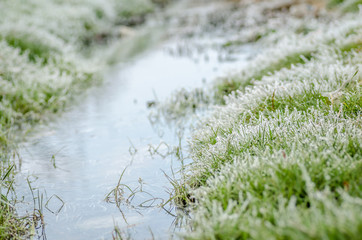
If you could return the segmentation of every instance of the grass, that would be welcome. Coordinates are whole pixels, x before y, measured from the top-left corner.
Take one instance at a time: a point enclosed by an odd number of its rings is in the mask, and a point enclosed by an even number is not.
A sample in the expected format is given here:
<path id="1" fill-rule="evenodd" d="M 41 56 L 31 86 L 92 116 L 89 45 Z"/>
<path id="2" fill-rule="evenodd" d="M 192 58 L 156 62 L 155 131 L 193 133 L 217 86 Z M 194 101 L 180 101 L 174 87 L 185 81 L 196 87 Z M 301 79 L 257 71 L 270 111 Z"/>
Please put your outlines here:
<path id="1" fill-rule="evenodd" d="M 272 96 L 268 97 L 256 107 L 250 110 L 249 114 L 257 118 L 261 115 L 265 116 L 269 116 L 273 112 L 278 110 L 283 111 L 287 109 L 291 109 L 299 111 L 307 111 L 311 108 L 316 108 L 328 115 L 332 107 L 333 111 L 341 111 L 341 114 L 348 116 L 359 116 L 362 112 L 362 98 L 360 89 L 350 89 L 345 91 L 343 95 L 336 97 L 326 95 L 321 92 L 314 89 L 310 89 L 300 94 L 292 96 L 282 97 L 275 96 L 275 91 Z"/>
<path id="2" fill-rule="evenodd" d="M 211 90 L 215 100 L 216 104 L 226 104 L 224 97 L 229 95 L 238 91 L 242 91 L 247 87 L 253 85 L 253 82 L 261 80 L 263 77 L 272 75 L 277 72 L 283 69 L 289 69 L 296 65 L 304 64 L 312 59 L 314 55 L 319 53 L 321 49 L 319 48 L 318 44 L 314 44 L 316 31 L 321 31 L 322 28 L 327 27 L 322 24 L 317 28 L 310 29 L 305 33 L 304 31 L 300 32 L 300 28 L 304 28 L 310 25 L 307 20 L 302 23 L 294 23 L 299 26 L 295 28 L 290 26 L 286 26 L 290 31 L 283 34 L 289 34 L 297 38 L 304 39 L 305 43 L 304 48 L 294 42 L 282 41 L 286 38 L 276 39 L 273 40 L 281 44 L 271 44 L 275 49 L 268 49 L 270 56 L 266 59 L 256 57 L 254 65 L 261 65 L 257 68 L 257 71 L 253 71 L 253 68 L 242 71 L 241 74 L 236 74 L 229 77 L 221 78 L 216 82 Z M 319 41 L 319 44 L 335 45 L 341 52 L 349 52 L 352 50 L 361 51 L 362 42 L 359 40 L 344 44 L 336 44 L 336 38 L 325 29 L 325 39 Z M 346 12 L 354 12 L 358 10 L 358 5 L 362 5 L 362 2 L 358 0 L 353 0 L 349 1 L 339 0 L 333 1 L 329 1 L 329 6 L 338 8 Z M 356 34 L 359 30 L 360 26 L 355 26 L 351 27 L 346 27 L 347 33 L 344 35 L 347 37 Z M 228 47 L 240 44 L 243 40 L 227 42 L 223 47 Z M 289 48 L 282 46 L 286 44 L 289 45 L 294 45 L 294 48 Z M 273 30 L 273 33 L 278 35 L 278 31 Z M 285 52 L 280 51 L 280 49 L 285 49 Z M 260 40 L 262 38 L 258 38 L 256 41 Z M 298 43 L 303 42 L 300 39 Z M 267 43 L 268 39 L 265 40 Z"/>
<path id="3" fill-rule="evenodd" d="M 313 54 L 312 50 L 307 52 L 299 52 L 293 53 L 275 61 L 266 66 L 262 69 L 260 69 L 255 73 L 251 76 L 244 78 L 238 78 L 240 77 L 222 79 L 222 81 L 217 83 L 215 87 L 215 94 L 216 102 L 223 104 L 226 104 L 223 97 L 228 95 L 237 90 L 240 90 L 248 86 L 252 85 L 252 81 L 256 81 L 261 80 L 264 76 L 271 75 L 275 72 L 285 68 L 288 69 L 292 67 L 293 65 L 302 64 L 312 59 Z"/>
<path id="4" fill-rule="evenodd" d="M 357 12 L 359 9 L 359 5 L 362 5 L 362 1 L 360 0 L 329 0 L 329 4 L 328 2 L 329 7 L 333 8 L 338 7 L 343 11 L 346 12 Z"/>
<path id="5" fill-rule="evenodd" d="M 126 0 L 122 0 L 120 4 L 121 5 L 123 5 L 118 13 L 119 16 L 127 22 L 131 18 L 142 18 L 149 13 L 150 13 L 154 10 L 154 6 L 152 2 L 147 0 L 134 1 L 130 2 Z"/>
<path id="6" fill-rule="evenodd" d="M 323 238 L 323 234 L 330 239 L 358 239 L 360 231 L 358 226 L 362 220 L 349 208 L 348 212 L 343 208 L 345 204 L 351 204 L 352 210 L 361 213 L 361 206 L 356 203 L 347 203 L 346 196 L 360 199 L 362 194 L 361 189 L 361 153 L 360 123 L 353 119 L 339 119 L 335 114 L 325 115 L 312 109 L 309 113 L 294 111 L 290 113 L 277 113 L 269 120 L 263 118 L 258 120 L 263 122 L 263 126 L 242 126 L 237 130 L 233 131 L 234 136 L 249 131 L 255 130 L 236 142 L 229 138 L 224 145 L 228 146 L 225 150 L 214 158 L 219 165 L 214 164 L 207 160 L 207 169 L 214 167 L 213 175 L 194 193 L 198 200 L 193 223 L 193 231 L 186 236 L 187 239 L 211 239 L 215 237 L 222 239 L 256 239 L 267 238 L 278 239 L 284 237 L 288 239 Z M 338 227 L 338 218 L 343 216 L 335 216 L 331 219 L 325 218 L 330 214 L 339 211 L 344 214 L 352 214 L 347 230 L 344 225 Z M 310 229 L 309 222 L 316 222 L 316 215 L 319 227 Z M 219 163 L 221 159 L 228 158 L 233 161 Z M 295 214 L 297 218 L 287 218 L 286 214 Z M 276 117 L 281 122 L 275 122 Z M 328 232 L 332 229 L 336 232 Z M 301 218 L 305 220 L 299 222 Z M 321 199 L 316 198 L 320 195 Z"/>
<path id="7" fill-rule="evenodd" d="M 361 50 L 361 15 L 356 13 L 343 15 L 335 22 L 321 22 L 308 31 L 284 33 L 280 35 L 276 31 L 262 39 L 267 48 L 254 59 L 240 75 L 224 79 L 216 83 L 212 91 L 217 103 L 222 103 L 214 114 L 200 125 L 190 141 L 191 154 L 194 161 L 188 168 L 182 182 L 170 180 L 175 189 L 175 201 L 184 207 L 189 205 L 192 220 L 183 237 L 187 239 L 358 239 L 362 234 L 362 183 L 360 173 L 362 169 L 361 86 L 362 59 Z M 30 126 L 48 119 L 49 114 L 60 112 L 66 107 L 72 97 L 78 95 L 88 86 L 97 82 L 102 64 L 98 61 L 102 47 L 117 39 L 118 25 L 134 26 L 143 22 L 148 14 L 156 9 L 154 3 L 148 0 L 122 1 L 111 0 L 107 1 L 90 0 L 70 1 L 28 0 L 5 0 L 0 3 L 0 154 L 1 164 L 0 239 L 19 239 L 27 237 L 31 229 L 32 220 L 18 217 L 8 193 L 12 188 L 14 169 L 10 163 L 8 154 L 16 135 L 22 136 Z M 170 115 L 179 116 L 178 110 L 190 108 L 194 111 L 198 106 L 212 102 L 203 91 L 197 90 L 191 93 L 181 91 L 171 102 L 178 105 Z M 338 6 L 344 11 L 355 11 L 360 0 L 346 1 L 331 1 L 331 6 Z M 120 183 L 111 194 L 118 205 L 126 186 Z M 128 200 L 132 200 L 138 190 L 130 189 Z M 119 229 L 115 229 L 114 239 L 123 237 Z"/>
<path id="8" fill-rule="evenodd" d="M 25 34 L 20 33 L 16 34 L 5 36 L 3 40 L 5 40 L 9 46 L 20 49 L 20 53 L 23 54 L 26 52 L 30 61 L 34 62 L 38 59 L 42 59 L 40 60 L 45 63 L 47 62 L 49 57 L 50 57 L 51 52 L 57 52 L 57 49 L 50 46 L 48 46 L 40 41 L 42 39 L 31 39 L 32 36 L 28 36 Z"/>
<path id="9" fill-rule="evenodd" d="M 226 97 L 233 94 L 237 95 L 241 92 L 245 92 L 248 87 L 251 87 L 264 78 L 271 76 L 283 70 L 292 68 L 299 65 L 303 65 L 314 59 L 314 56 L 322 53 L 328 45 L 345 55 L 352 51 L 360 51 L 362 45 L 358 37 L 360 25 L 352 23 L 348 26 L 342 27 L 338 27 L 338 21 L 334 22 L 334 27 L 323 21 L 315 21 L 297 20 L 289 16 L 287 21 L 294 22 L 283 29 L 275 30 L 275 26 L 263 25 L 264 24 L 253 26 L 253 31 L 247 28 L 245 29 L 246 35 L 263 31 L 269 31 L 269 34 L 261 38 L 256 39 L 256 41 L 263 40 L 255 44 L 257 48 L 261 47 L 264 48 L 263 53 L 255 55 L 247 68 L 242 68 L 239 73 L 219 78 L 212 86 L 206 89 L 198 89 L 187 91 L 183 89 L 179 91 L 174 92 L 170 98 L 164 103 L 160 103 L 158 107 L 166 118 L 177 119 L 201 109 L 210 104 L 222 105 L 226 105 Z M 241 29 L 241 38 L 237 39 L 229 40 L 219 46 L 221 49 L 228 48 L 245 43 L 245 35 Z M 343 35 L 346 39 L 356 37 L 351 41 L 341 42 L 339 38 L 336 38 L 335 28 L 342 32 Z M 323 34 L 318 34 L 319 31 L 323 31 Z M 308 29 L 308 31 L 300 30 L 302 29 Z"/>
<path id="10" fill-rule="evenodd" d="M 353 14 L 340 17 L 339 22 L 324 24 L 297 40 L 293 39 L 292 33 L 277 42 L 270 42 L 270 49 L 262 53 L 250 62 L 237 78 L 217 85 L 222 87 L 215 93 L 219 97 L 225 96 L 224 106 L 218 106 L 211 116 L 203 120 L 196 129 L 190 141 L 192 164 L 188 166 L 181 182 L 174 183 L 176 203 L 183 207 L 187 203 L 187 209 L 192 217 L 187 228 L 182 234 L 183 239 L 359 239 L 362 234 L 362 178 L 360 173 L 362 169 L 362 102 L 361 97 L 362 93 L 361 14 Z"/>
<path id="11" fill-rule="evenodd" d="M 0 239 L 19 239 L 23 237 L 24 235 L 28 234 L 28 230 L 27 221 L 22 220 L 24 219 L 19 219 L 19 217 L 14 213 L 14 209 L 6 203 L 0 203 Z"/>
<path id="12" fill-rule="evenodd" d="M 192 222 L 192 230 L 185 235 L 185 239 L 278 239 L 284 237 L 288 239 L 319 239 L 325 237 L 329 239 L 359 239 L 361 218 L 359 217 L 362 209 L 358 202 L 362 195 L 360 172 L 362 168 L 361 127 L 361 105 L 358 105 L 359 113 L 345 113 L 343 118 L 336 112 L 327 113 L 311 107 L 306 110 L 296 110 L 275 109 L 267 116 L 261 114 L 251 122 L 242 124 L 232 129 L 223 129 L 209 142 L 202 142 L 197 139 L 193 139 L 194 163 L 190 186 L 199 186 L 192 194 L 197 200 L 194 211 L 195 216 Z M 340 217 L 348 215 L 348 225 L 338 225 Z M 356 198 L 357 203 L 344 200 L 347 198 Z M 310 222 L 317 224 L 318 228 L 311 228 Z M 296 218 L 288 219 L 289 214 L 296 215 Z M 322 199 L 316 198 L 320 194 Z M 348 210 L 343 208 L 349 206 Z"/>
<path id="13" fill-rule="evenodd" d="M 0 193 L 1 191 L 0 200 L 0 239 L 19 239 L 23 237 L 28 236 L 29 238 L 29 227 L 31 223 L 30 219 L 26 217 L 20 218 L 16 215 L 16 211 L 14 205 L 14 201 L 11 196 L 14 190 L 13 187 L 14 180 L 13 175 L 14 177 L 15 166 L 7 163 L 1 162 L 0 173 Z M 2 151 L 0 155 L 3 162 L 7 157 Z"/>
<path id="14" fill-rule="evenodd" d="M 247 86 L 252 86 L 254 81 L 260 81 L 264 77 L 270 76 L 279 71 L 283 69 L 289 69 L 296 65 L 300 65 L 304 64 L 313 59 L 313 55 L 318 54 L 318 50 L 312 50 L 314 51 L 298 52 L 292 52 L 264 65 L 255 72 L 249 76 L 249 75 L 242 73 L 241 76 L 237 75 L 230 78 L 221 78 L 221 80 L 217 81 L 214 87 L 214 97 L 217 104 L 225 104 L 225 97 L 236 91 L 243 91 Z M 341 46 L 334 46 L 338 51 L 342 53 L 342 55 L 347 54 L 353 50 L 359 52 L 362 48 L 362 43 L 359 41 L 355 41 L 344 44 Z M 335 39 L 331 39 L 328 44 L 333 46 Z M 245 77 L 242 75 L 246 75 Z"/>

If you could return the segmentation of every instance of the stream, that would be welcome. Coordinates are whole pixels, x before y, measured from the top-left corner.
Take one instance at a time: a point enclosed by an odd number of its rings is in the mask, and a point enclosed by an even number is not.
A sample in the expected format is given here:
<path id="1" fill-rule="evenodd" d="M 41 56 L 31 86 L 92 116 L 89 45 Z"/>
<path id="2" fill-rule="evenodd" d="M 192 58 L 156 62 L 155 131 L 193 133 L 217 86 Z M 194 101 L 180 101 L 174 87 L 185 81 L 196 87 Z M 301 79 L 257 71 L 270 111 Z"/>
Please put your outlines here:
<path id="1" fill-rule="evenodd" d="M 127 232 L 135 239 L 167 239 L 172 237 L 175 230 L 173 208 L 168 212 L 158 206 L 169 198 L 172 187 L 164 173 L 172 177 L 172 169 L 180 169 L 181 163 L 172 155 L 165 156 L 171 147 L 179 145 L 179 138 L 173 129 L 165 125 L 161 134 L 159 129 L 155 130 L 148 118 L 149 110 L 146 103 L 156 98 L 162 100 L 170 96 L 174 90 L 182 88 L 191 89 L 211 82 L 217 76 L 222 75 L 244 62 L 252 54 L 248 47 L 238 53 L 238 57 L 232 61 L 220 61 L 217 51 L 210 49 L 202 53 L 196 53 L 191 56 L 172 54 L 167 49 L 177 49 L 177 38 L 159 44 L 131 61 L 119 65 L 104 75 L 105 79 L 101 86 L 91 89 L 81 101 L 70 108 L 55 120 L 37 128 L 20 147 L 18 161 L 20 172 L 17 177 L 17 193 L 25 198 L 18 210 L 21 213 L 31 212 L 35 208 L 41 208 L 45 222 L 43 239 L 111 239 L 114 227 L 118 226 L 122 231 Z M 139 189 L 142 184 L 143 191 L 136 194 L 130 204 L 121 204 L 120 209 L 115 204 L 105 201 L 107 194 L 115 188 L 124 169 L 126 169 L 120 182 L 134 189 Z M 183 147 L 186 147 L 185 138 L 190 137 L 188 132 L 182 139 Z M 159 146 L 160 155 L 152 151 Z M 33 193 L 36 199 L 33 202 Z"/>

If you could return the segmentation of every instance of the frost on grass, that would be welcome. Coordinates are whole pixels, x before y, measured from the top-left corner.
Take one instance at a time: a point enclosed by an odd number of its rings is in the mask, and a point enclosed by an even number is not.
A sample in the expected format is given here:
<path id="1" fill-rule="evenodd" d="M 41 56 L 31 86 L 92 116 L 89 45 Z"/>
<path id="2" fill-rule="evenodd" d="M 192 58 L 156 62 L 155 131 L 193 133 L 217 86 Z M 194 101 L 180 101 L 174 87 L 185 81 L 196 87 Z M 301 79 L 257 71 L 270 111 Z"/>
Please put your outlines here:
<path id="1" fill-rule="evenodd" d="M 219 138 L 212 148 L 202 158 L 209 168 L 216 169 L 203 186 L 197 189 L 193 194 L 199 201 L 194 211 L 193 230 L 187 238 L 208 239 L 218 236 L 225 239 L 245 238 L 262 239 L 276 238 L 284 236 L 290 239 L 321 238 L 336 239 L 339 235 L 346 239 L 358 239 L 360 232 L 358 227 L 361 223 L 361 201 L 362 193 L 360 189 L 361 178 L 360 173 L 362 165 L 361 159 L 362 151 L 361 147 L 362 142 L 361 121 L 355 118 L 342 118 L 336 113 L 332 112 L 326 115 L 314 108 L 304 113 L 297 111 L 278 111 L 268 119 L 260 117 L 258 125 L 242 125 L 234 129 L 232 133 L 224 138 Z"/>
<path id="2" fill-rule="evenodd" d="M 256 82 L 261 80 L 265 76 L 272 75 L 277 72 L 284 69 L 289 69 L 295 66 L 302 65 L 312 60 L 315 56 L 319 54 L 328 46 L 349 51 L 355 48 L 360 48 L 362 44 L 360 30 L 362 26 L 359 19 L 351 19 L 342 23 L 338 20 L 331 23 L 316 23 L 315 29 L 306 35 L 293 32 L 285 33 L 284 38 L 278 38 L 276 43 L 274 43 L 275 39 L 268 43 L 271 39 L 266 39 L 264 43 L 267 47 L 261 54 L 257 55 L 253 61 L 243 70 L 238 74 L 234 74 L 230 76 L 220 79 L 216 82 L 214 87 L 216 103 L 225 103 L 224 97 L 238 90 L 241 91 L 248 86 L 252 85 Z"/>
<path id="3" fill-rule="evenodd" d="M 154 6 L 151 1 L 146 0 L 126 1 L 117 1 L 113 0 L 103 1 L 96 0 L 88 1 L 71 1 L 44 0 L 36 1 L 6 0 L 0 2 L 0 139 L 3 147 L 7 140 L 9 129 L 15 127 L 21 127 L 26 124 L 41 120 L 46 112 L 57 112 L 63 108 L 69 97 L 81 91 L 91 82 L 97 81 L 100 77 L 99 73 L 104 65 L 104 57 L 96 54 L 89 54 L 93 49 L 108 41 L 116 40 L 119 34 L 119 26 L 123 24 L 130 24 L 129 19 L 134 18 L 142 18 L 153 10 Z"/>
<path id="4" fill-rule="evenodd" d="M 250 86 L 257 84 L 265 77 L 305 64 L 317 57 L 322 57 L 327 49 L 334 49 L 342 53 L 361 48 L 362 44 L 360 30 L 362 26 L 360 19 L 353 16 L 345 16 L 344 21 L 340 21 L 340 14 L 327 12 L 314 5 L 310 5 L 310 1 L 242 1 L 239 3 L 235 3 L 228 8 L 210 12 L 203 17 L 198 16 L 200 23 L 192 32 L 185 31 L 195 38 L 199 36 L 217 40 L 211 45 L 227 56 L 231 53 L 237 55 L 239 51 L 243 51 L 237 47 L 247 42 L 254 42 L 253 47 L 262 49 L 259 54 L 256 54 L 247 66 L 218 79 L 210 86 L 195 90 L 187 90 L 175 91 L 171 98 L 159 104 L 157 109 L 167 118 L 175 118 L 189 115 L 199 108 L 203 109 L 208 105 L 224 105 L 228 95 L 237 95 Z M 310 9 L 299 16 L 296 12 L 300 8 Z M 261 35 L 256 39 L 250 40 L 248 35 Z M 189 16 L 189 24 L 193 24 L 193 19 Z M 187 50 L 192 51 L 192 47 Z"/>
<path id="5" fill-rule="evenodd" d="M 152 108 L 150 112 L 149 117 L 150 121 L 155 124 L 163 123 L 164 124 L 178 126 L 183 128 L 191 123 L 195 118 L 200 111 L 207 108 L 211 104 L 212 100 L 208 94 L 201 88 L 196 88 L 192 90 L 188 90 L 183 88 L 173 92 L 171 96 L 167 99 L 163 101 L 155 101 L 149 102 L 149 108 Z"/>
<path id="6" fill-rule="evenodd" d="M 240 79 L 252 79 L 245 88 L 240 88 L 225 98 L 225 106 L 218 107 L 214 114 L 202 123 L 190 141 L 191 154 L 194 161 L 189 167 L 185 183 L 181 186 L 187 189 L 196 203 L 191 203 L 190 209 L 192 217 L 189 227 L 183 236 L 187 239 L 359 239 L 361 235 L 362 209 L 361 171 L 362 167 L 362 56 L 361 52 L 362 26 L 362 14 L 342 16 L 335 22 L 321 24 L 313 34 L 298 38 L 291 34 L 270 45 L 270 49 L 262 53 L 247 66 Z M 290 64 L 264 74 L 265 68 L 285 60 L 289 56 L 313 51 L 312 58 L 303 58 L 303 63 Z M 259 79 L 255 77 L 259 72 L 263 73 Z"/>

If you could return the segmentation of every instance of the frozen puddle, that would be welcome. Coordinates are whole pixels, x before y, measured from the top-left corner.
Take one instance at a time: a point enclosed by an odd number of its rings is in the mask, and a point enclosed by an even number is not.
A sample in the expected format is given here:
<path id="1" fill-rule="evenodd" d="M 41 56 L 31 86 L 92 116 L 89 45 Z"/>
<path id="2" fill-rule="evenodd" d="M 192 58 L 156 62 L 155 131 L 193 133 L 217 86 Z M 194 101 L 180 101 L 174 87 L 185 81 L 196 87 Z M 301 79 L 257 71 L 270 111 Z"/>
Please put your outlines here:
<path id="1" fill-rule="evenodd" d="M 153 129 L 148 119 L 147 101 L 155 99 L 155 93 L 160 100 L 166 98 L 175 90 L 182 87 L 191 88 L 202 85 L 202 80 L 209 82 L 217 76 L 224 73 L 235 66 L 239 67 L 251 53 L 246 47 L 235 62 L 219 62 L 217 53 L 210 50 L 205 57 L 202 53 L 187 57 L 177 56 L 164 49 L 174 45 L 167 43 L 120 67 L 115 71 L 106 75 L 105 84 L 92 90 L 82 102 L 74 106 L 57 120 L 39 128 L 20 150 L 21 166 L 17 181 L 18 196 L 25 195 L 25 204 L 21 205 L 19 212 L 29 211 L 33 209 L 32 195 L 26 180 L 28 176 L 35 193 L 43 194 L 43 212 L 46 225 L 45 230 L 47 239 L 111 239 L 115 223 L 122 230 L 130 233 L 134 239 L 151 238 L 151 233 L 158 239 L 168 239 L 172 234 L 174 217 L 156 206 L 169 197 L 166 189 L 171 187 L 162 170 L 171 175 L 171 166 L 176 169 L 181 164 L 171 157 L 163 158 L 149 153 L 149 144 L 157 146 L 163 141 L 177 146 L 178 139 L 167 127 L 161 139 Z M 133 200 L 138 203 L 148 200 L 151 195 L 156 199 L 149 208 L 134 208 L 121 205 L 122 214 L 115 204 L 108 203 L 104 200 L 106 196 L 117 184 L 122 172 L 128 166 L 121 182 L 135 189 L 142 181 L 146 194 L 140 193 Z"/>

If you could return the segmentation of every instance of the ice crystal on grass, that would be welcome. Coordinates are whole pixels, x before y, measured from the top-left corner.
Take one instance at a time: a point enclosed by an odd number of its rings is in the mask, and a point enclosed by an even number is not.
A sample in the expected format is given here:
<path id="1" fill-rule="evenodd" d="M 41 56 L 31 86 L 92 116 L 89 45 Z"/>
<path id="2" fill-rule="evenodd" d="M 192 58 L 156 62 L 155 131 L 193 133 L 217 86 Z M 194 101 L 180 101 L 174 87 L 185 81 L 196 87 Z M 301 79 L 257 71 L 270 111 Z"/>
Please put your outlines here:
<path id="1" fill-rule="evenodd" d="M 303 36 L 291 34 L 276 42 L 270 42 L 267 51 L 263 52 L 248 65 L 242 73 L 233 80 L 238 86 L 225 99 L 225 106 L 219 106 L 212 116 L 202 122 L 190 141 L 191 154 L 194 161 L 189 167 L 183 187 L 187 189 L 196 202 L 190 206 L 192 217 L 189 228 L 183 237 L 189 239 L 359 239 L 361 234 L 362 210 L 361 172 L 362 168 L 362 117 L 361 83 L 362 75 L 361 32 L 362 14 L 341 16 L 336 22 L 318 24 L 315 30 Z"/>
<path id="2" fill-rule="evenodd" d="M 45 112 L 57 112 L 63 108 L 69 97 L 78 93 L 88 85 L 98 79 L 100 70 L 104 64 L 100 55 L 85 55 L 91 44 L 103 42 L 118 36 L 117 27 L 125 19 L 143 16 L 152 10 L 152 3 L 147 0 L 135 0 L 130 4 L 126 1 L 101 1 L 97 0 L 87 1 L 50 1 L 46 0 L 34 1 L 7 0 L 0 3 L 0 118 L 1 132 L 6 131 L 15 126 L 20 126 L 26 123 L 42 120 Z"/>

